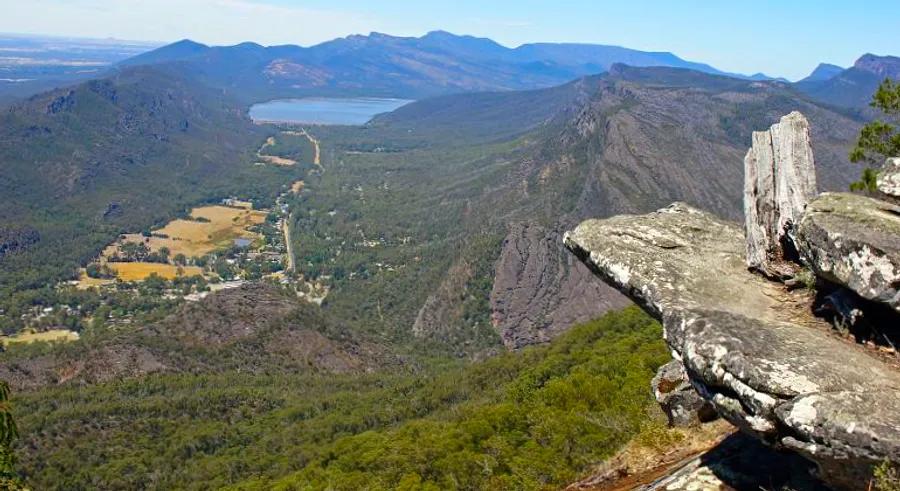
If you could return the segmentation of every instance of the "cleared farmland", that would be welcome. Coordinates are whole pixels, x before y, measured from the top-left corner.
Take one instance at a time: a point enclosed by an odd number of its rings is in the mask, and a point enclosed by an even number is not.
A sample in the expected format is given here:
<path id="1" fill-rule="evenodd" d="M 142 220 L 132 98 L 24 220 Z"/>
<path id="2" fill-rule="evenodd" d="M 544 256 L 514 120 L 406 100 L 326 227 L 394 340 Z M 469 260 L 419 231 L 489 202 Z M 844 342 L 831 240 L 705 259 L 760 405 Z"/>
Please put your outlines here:
<path id="1" fill-rule="evenodd" d="M 60 342 L 69 341 L 73 341 L 79 339 L 79 333 L 63 329 L 57 329 L 40 332 L 36 332 L 30 329 L 21 332 L 13 336 L 0 336 L 0 344 L 5 346 L 11 344 L 29 344 L 35 342 L 47 342 L 56 341 Z"/>
<path id="2" fill-rule="evenodd" d="M 108 263 L 110 267 L 114 269 L 118 278 L 124 281 L 139 281 L 144 280 L 153 274 L 165 279 L 171 280 L 179 276 L 201 276 L 203 272 L 201 268 L 194 266 L 177 266 L 169 264 L 138 262 L 118 262 L 116 263 Z"/>
<path id="3" fill-rule="evenodd" d="M 232 246 L 235 239 L 244 238 L 255 240 L 260 236 L 247 228 L 265 222 L 266 212 L 251 209 L 215 205 L 196 208 L 191 211 L 191 219 L 178 219 L 168 223 L 164 228 L 154 231 L 153 237 L 144 237 L 139 234 L 130 234 L 125 236 L 123 242 L 144 242 L 152 251 L 157 252 L 163 247 L 168 248 L 171 255 L 183 254 L 187 257 L 199 257 L 217 250 L 225 249 Z"/>

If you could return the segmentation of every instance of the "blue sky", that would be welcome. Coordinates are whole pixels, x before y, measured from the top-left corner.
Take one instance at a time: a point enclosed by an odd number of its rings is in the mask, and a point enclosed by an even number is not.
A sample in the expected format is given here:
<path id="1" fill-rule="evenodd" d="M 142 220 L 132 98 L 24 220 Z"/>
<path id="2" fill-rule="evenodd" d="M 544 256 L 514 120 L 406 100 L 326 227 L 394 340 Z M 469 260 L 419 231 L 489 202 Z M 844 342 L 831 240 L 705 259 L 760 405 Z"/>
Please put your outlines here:
<path id="1" fill-rule="evenodd" d="M 250 40 L 266 44 L 312 44 L 348 34 L 376 31 L 399 35 L 419 35 L 434 29 L 490 37 L 508 46 L 537 41 L 611 44 L 646 50 L 671 51 L 686 59 L 708 63 L 724 70 L 746 73 L 761 72 L 795 79 L 806 75 L 821 61 L 847 66 L 865 52 L 900 55 L 900 0 L 837 1 L 821 0 L 763 0 L 745 1 L 655 0 L 607 1 L 603 0 L 511 1 L 469 0 L 441 1 L 367 0 L 0 0 L 0 32 L 32 33 L 172 42 L 185 37 L 212 44 L 230 44 Z"/>

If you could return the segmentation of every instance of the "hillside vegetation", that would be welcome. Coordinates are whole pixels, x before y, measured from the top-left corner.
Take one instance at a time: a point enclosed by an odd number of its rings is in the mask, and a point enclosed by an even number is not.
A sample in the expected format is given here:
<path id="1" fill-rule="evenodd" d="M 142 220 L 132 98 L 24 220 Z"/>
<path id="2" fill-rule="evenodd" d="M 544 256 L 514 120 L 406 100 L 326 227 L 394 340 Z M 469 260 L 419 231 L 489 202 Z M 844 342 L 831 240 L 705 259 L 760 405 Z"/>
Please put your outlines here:
<path id="1" fill-rule="evenodd" d="M 311 371 L 282 371 L 276 366 L 253 373 L 229 369 L 220 373 L 155 375 L 81 387 L 67 386 L 17 394 L 13 404 L 22 436 L 17 449 L 22 473 L 34 489 L 208 489 L 231 485 L 237 489 L 479 489 L 504 487 L 514 489 L 554 489 L 578 476 L 591 464 L 608 456 L 648 424 L 648 411 L 656 407 L 647 388 L 655 369 L 669 358 L 660 337 L 660 326 L 635 307 L 571 329 L 550 345 L 502 355 L 475 364 L 437 362 L 396 370 L 344 375 Z"/>
<path id="2" fill-rule="evenodd" d="M 791 110 L 801 109 L 811 120 L 821 188 L 844 190 L 857 172 L 846 157 L 861 121 L 854 115 L 822 106 L 782 84 L 751 82 L 678 69 L 616 67 L 608 74 L 541 91 L 447 96 L 409 104 L 362 127 L 317 127 L 310 130 L 322 144 L 324 173 L 308 178 L 304 192 L 293 200 L 295 241 L 300 271 L 309 277 L 321 278 L 333 287 L 323 307 L 361 332 L 370 332 L 389 342 L 407 343 L 411 336 L 458 354 L 471 354 L 496 348 L 502 339 L 516 345 L 515 339 L 548 339 L 552 334 L 515 333 L 518 323 L 505 323 L 501 302 L 517 301 L 529 310 L 510 317 L 534 319 L 535 331 L 559 332 L 570 319 L 584 320 L 615 303 L 611 289 L 590 294 L 585 282 L 570 279 L 590 277 L 561 250 L 559 231 L 587 217 L 650 211 L 680 200 L 736 220 L 741 214 L 743 159 L 752 130 L 766 127 Z M 521 267 L 496 272 L 497 260 L 506 253 L 523 257 Z M 539 231 L 523 235 L 546 240 L 515 240 L 514 225 Z M 499 276 L 518 298 L 493 289 Z M 565 300 L 575 297 L 594 305 L 593 310 Z"/>
<path id="3" fill-rule="evenodd" d="M 11 331 L 20 327 L 15 323 L 22 309 L 31 304 L 53 305 L 55 298 L 51 287 L 57 280 L 75 278 L 77 266 L 84 266 L 121 232 L 139 232 L 185 212 L 191 205 L 235 195 L 270 204 L 282 187 L 304 174 L 306 167 L 253 166 L 254 152 L 265 140 L 269 130 L 252 125 L 243 108 L 218 91 L 210 89 L 175 71 L 154 67 L 140 67 L 124 71 L 112 77 L 38 95 L 0 114 L 0 160 L 4 165 L 0 180 L 0 290 L 0 330 Z"/>

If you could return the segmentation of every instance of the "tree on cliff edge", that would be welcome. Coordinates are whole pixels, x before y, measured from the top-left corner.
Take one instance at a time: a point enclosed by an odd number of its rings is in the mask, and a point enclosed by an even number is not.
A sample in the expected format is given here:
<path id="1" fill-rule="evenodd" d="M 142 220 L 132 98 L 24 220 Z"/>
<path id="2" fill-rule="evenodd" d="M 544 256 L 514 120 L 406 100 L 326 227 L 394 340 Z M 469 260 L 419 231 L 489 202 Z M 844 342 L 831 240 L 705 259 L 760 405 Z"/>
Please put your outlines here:
<path id="1" fill-rule="evenodd" d="M 867 124 L 862 128 L 857 142 L 850 154 L 850 161 L 855 162 L 866 162 L 880 165 L 886 158 L 900 156 L 900 132 L 897 127 L 900 123 L 900 82 L 894 82 L 889 79 L 885 79 L 874 94 L 870 106 L 880 110 L 884 116 L 884 120 L 878 119 Z M 850 189 L 856 191 L 875 191 L 877 171 L 870 167 L 866 167 L 860 180 L 851 184 Z"/>

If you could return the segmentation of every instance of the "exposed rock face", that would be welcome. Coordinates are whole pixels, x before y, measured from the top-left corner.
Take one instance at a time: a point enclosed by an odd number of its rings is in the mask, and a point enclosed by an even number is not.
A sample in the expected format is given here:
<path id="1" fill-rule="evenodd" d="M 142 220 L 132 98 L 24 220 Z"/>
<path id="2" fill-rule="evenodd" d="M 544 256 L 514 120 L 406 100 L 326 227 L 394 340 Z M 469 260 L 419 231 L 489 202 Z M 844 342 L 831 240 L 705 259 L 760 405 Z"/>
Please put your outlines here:
<path id="1" fill-rule="evenodd" d="M 654 395 L 661 407 L 668 417 L 670 426 L 694 426 L 702 422 L 710 421 L 719 416 L 713 407 L 699 395 L 695 389 L 691 386 L 683 364 L 678 360 L 673 360 L 658 369 L 657 373 L 651 383 Z"/>
<path id="2" fill-rule="evenodd" d="M 900 312 L 900 207 L 878 200 L 854 194 L 842 193 L 825 193 L 810 204 L 797 229 L 796 239 L 803 261 L 819 276 L 848 288 L 866 299 L 885 304 Z"/>
<path id="3" fill-rule="evenodd" d="M 746 271 L 744 238 L 739 228 L 689 206 L 677 203 L 652 214 L 585 221 L 565 237 L 565 244 L 607 282 L 620 289 L 663 322 L 665 338 L 675 358 L 682 361 L 693 384 L 728 421 L 769 443 L 795 450 L 818 465 L 821 475 L 834 486 L 852 489 L 864 488 L 873 465 L 885 459 L 900 461 L 900 374 L 855 345 L 826 334 L 831 326 L 809 314 L 807 293 L 788 292 L 782 286 Z"/>
<path id="4" fill-rule="evenodd" d="M 887 160 L 882 171 L 877 178 L 877 187 L 880 192 L 892 198 L 900 198 L 900 158 L 892 158 Z"/>
<path id="5" fill-rule="evenodd" d="M 744 159 L 745 177 L 744 193 L 745 229 L 747 240 L 747 265 L 771 277 L 785 277 L 791 275 L 791 268 L 784 263 L 785 253 L 785 238 L 789 227 L 796 223 L 808 203 L 817 194 L 814 160 L 810 137 L 809 123 L 801 113 L 795 111 L 783 117 L 767 131 L 753 133 L 751 147 Z"/>
<path id="6" fill-rule="evenodd" d="M 498 261 L 491 296 L 492 319 L 506 346 L 511 349 L 548 341 L 571 326 L 597 317 L 610 310 L 624 307 L 630 302 L 616 290 L 596 280 L 588 269 L 561 246 L 560 232 L 533 225 L 513 225 L 504 241 L 501 255 Z"/>
<path id="7" fill-rule="evenodd" d="M 793 453 L 774 450 L 746 435 L 736 433 L 727 438 L 713 449 L 691 460 L 681 467 L 649 484 L 635 488 L 642 491 L 760 490 L 827 491 L 829 488 L 810 475 L 812 464 Z"/>

